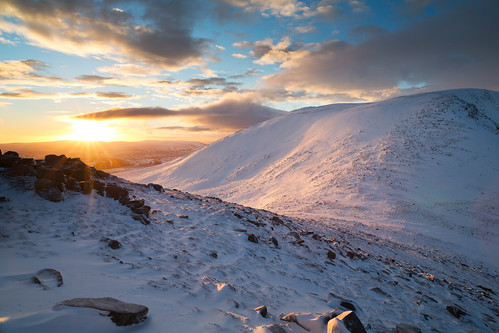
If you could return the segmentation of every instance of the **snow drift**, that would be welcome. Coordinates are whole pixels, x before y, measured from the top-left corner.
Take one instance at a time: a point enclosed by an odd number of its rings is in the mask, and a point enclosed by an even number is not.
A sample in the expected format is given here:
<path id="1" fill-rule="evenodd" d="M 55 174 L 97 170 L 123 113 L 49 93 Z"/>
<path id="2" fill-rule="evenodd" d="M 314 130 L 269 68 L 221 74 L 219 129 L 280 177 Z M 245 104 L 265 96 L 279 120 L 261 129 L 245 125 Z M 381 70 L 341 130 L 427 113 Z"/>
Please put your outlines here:
<path id="1" fill-rule="evenodd" d="M 156 183 L 204 195 L 216 196 L 228 201 L 298 217 L 313 219 L 323 222 L 350 225 L 359 222 L 372 228 L 383 226 L 390 236 L 404 237 L 410 242 L 414 233 L 423 234 L 439 243 L 440 239 L 449 242 L 450 247 L 486 260 L 497 266 L 499 258 L 494 248 L 499 230 L 499 119 L 499 92 L 474 89 L 465 89 L 406 96 L 370 104 L 340 104 L 300 109 L 262 123 L 236 133 L 189 156 L 167 164 L 122 175 L 131 180 Z"/>

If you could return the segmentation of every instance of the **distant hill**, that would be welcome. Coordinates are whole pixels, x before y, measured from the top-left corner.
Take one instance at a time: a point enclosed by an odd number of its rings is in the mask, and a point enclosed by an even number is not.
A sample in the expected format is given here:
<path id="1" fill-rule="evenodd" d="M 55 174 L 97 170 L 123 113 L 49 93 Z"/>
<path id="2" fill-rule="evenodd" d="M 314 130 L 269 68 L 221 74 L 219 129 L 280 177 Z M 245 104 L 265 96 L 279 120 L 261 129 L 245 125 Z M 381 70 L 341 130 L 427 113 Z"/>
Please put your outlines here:
<path id="1" fill-rule="evenodd" d="M 406 96 L 369 104 L 336 104 L 297 110 L 238 132 L 195 153 L 172 163 L 122 175 L 130 179 L 143 182 L 152 182 L 204 195 L 217 196 L 225 200 L 303 218 L 312 218 L 326 223 L 343 223 L 347 226 L 358 222 L 374 228 L 382 225 L 394 236 L 410 241 L 412 233 L 422 233 L 433 239 L 449 242 L 453 248 L 457 245 L 497 264 L 499 257 L 496 251 L 499 227 L 499 92 L 474 89 L 463 89 Z"/>
<path id="2" fill-rule="evenodd" d="M 92 142 L 70 141 L 39 142 L 33 143 L 16 143 L 0 144 L 0 148 L 4 152 L 10 150 L 17 151 L 21 156 L 32 157 L 39 159 L 43 159 L 46 154 L 64 154 L 70 156 L 78 156 L 86 163 L 99 169 L 112 169 L 121 168 L 142 167 L 160 164 L 177 158 L 186 155 L 203 148 L 205 144 L 199 142 L 183 141 L 153 141 L 127 142 Z"/>

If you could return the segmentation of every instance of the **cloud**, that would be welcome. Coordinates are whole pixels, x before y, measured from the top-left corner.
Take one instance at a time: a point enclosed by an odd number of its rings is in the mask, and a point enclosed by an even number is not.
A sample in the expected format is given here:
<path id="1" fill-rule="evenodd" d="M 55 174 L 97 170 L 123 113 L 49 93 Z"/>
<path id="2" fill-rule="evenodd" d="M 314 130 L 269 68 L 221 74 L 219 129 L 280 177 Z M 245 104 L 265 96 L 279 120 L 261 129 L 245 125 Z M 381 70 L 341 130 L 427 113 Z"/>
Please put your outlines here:
<path id="1" fill-rule="evenodd" d="M 132 98 L 135 96 L 119 92 L 85 92 L 63 93 L 51 93 L 36 91 L 35 90 L 22 88 L 9 92 L 0 92 L 0 98 L 9 99 L 59 99 L 68 98 L 89 97 L 93 97 L 103 99 L 127 99 Z"/>
<path id="2" fill-rule="evenodd" d="M 79 56 L 104 56 L 121 62 L 127 61 L 137 61 L 162 67 L 166 69 L 173 70 L 203 63 L 203 52 L 208 48 L 209 40 L 191 37 L 192 28 L 199 13 L 199 4 L 193 1 L 87 1 L 65 0 L 38 1 L 32 0 L 22 1 L 12 0 L 2 0 L 0 4 L 0 11 L 5 19 L 0 21 L 0 31 L 21 35 L 37 46 Z M 123 9 L 117 10 L 117 4 L 124 5 Z"/>
<path id="3" fill-rule="evenodd" d="M 158 107 L 117 108 L 73 116 L 74 119 L 95 120 L 128 119 L 140 119 L 163 118 L 175 117 L 180 118 L 189 118 L 191 123 L 195 123 L 201 126 L 219 129 L 226 129 L 237 130 L 248 127 L 252 125 L 282 114 L 282 111 L 250 102 L 246 100 L 225 99 L 221 101 L 209 104 L 202 107 L 193 107 L 174 110 Z"/>
<path id="4" fill-rule="evenodd" d="M 312 32 L 316 30 L 317 29 L 313 26 L 299 26 L 294 29 L 296 32 L 304 34 Z"/>
<path id="5" fill-rule="evenodd" d="M 269 87 L 282 88 L 294 91 L 301 90 L 323 94 L 343 94 L 357 98 L 369 100 L 379 99 L 403 93 L 398 86 L 403 82 L 406 87 L 425 86 L 432 90 L 472 87 L 499 90 L 499 45 L 496 41 L 499 34 L 499 21 L 495 15 L 499 10 L 499 1 L 489 1 L 471 2 L 457 6 L 444 15 L 432 17 L 415 23 L 399 31 L 385 32 L 356 45 L 341 41 L 329 41 L 309 52 L 308 56 L 294 59 L 293 66 L 266 78 L 265 82 Z"/>
<path id="6" fill-rule="evenodd" d="M 154 129 L 163 130 L 179 130 L 189 132 L 198 132 L 213 131 L 214 129 L 209 127 L 195 126 L 186 127 L 184 126 L 166 126 L 162 127 L 158 127 Z"/>
<path id="7" fill-rule="evenodd" d="M 376 25 L 364 25 L 362 26 L 358 26 L 354 28 L 348 32 L 348 36 L 355 39 L 362 40 L 366 40 L 384 33 L 388 31 Z"/>
<path id="8" fill-rule="evenodd" d="M 0 63 L 0 83 L 11 85 L 17 85 L 54 86 L 70 86 L 75 84 L 66 81 L 58 77 L 44 75 L 44 73 L 48 67 L 46 63 L 36 60 L 29 59 L 25 60 L 7 60 Z"/>
<path id="9" fill-rule="evenodd" d="M 243 59 L 247 58 L 247 56 L 239 53 L 235 54 L 232 54 L 232 58 L 233 57 L 237 59 Z"/>

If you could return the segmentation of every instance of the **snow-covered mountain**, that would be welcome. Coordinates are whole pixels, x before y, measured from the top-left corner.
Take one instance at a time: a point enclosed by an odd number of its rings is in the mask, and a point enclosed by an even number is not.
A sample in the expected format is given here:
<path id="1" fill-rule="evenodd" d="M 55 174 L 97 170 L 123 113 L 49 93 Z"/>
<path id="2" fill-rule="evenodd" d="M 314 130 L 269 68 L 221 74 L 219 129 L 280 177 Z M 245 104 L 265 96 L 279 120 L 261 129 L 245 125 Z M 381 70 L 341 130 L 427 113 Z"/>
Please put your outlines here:
<path id="1" fill-rule="evenodd" d="M 165 186 L 205 195 L 216 196 L 224 200 L 302 218 L 313 219 L 325 225 L 338 224 L 349 227 L 359 223 L 358 228 L 371 232 L 380 227 L 387 238 L 395 237 L 411 244 L 417 235 L 423 235 L 438 248 L 450 249 L 487 262 L 495 267 L 499 267 L 499 252 L 497 248 L 499 227 L 499 93 L 485 90 L 465 89 L 406 96 L 375 103 L 363 104 L 336 104 L 297 110 L 238 132 L 193 154 L 170 163 L 121 175 L 134 181 L 159 183 Z"/>
<path id="2" fill-rule="evenodd" d="M 406 332 L 430 331 L 441 332 L 493 332 L 499 329 L 497 321 L 497 273 L 470 260 L 424 247 L 380 238 L 374 234 L 332 225 L 322 227 L 301 219 L 293 219 L 219 200 L 167 189 L 157 185 L 134 184 L 89 168 L 78 160 L 50 155 L 41 164 L 9 153 L 0 158 L 0 332 L 251 332 L 264 333 L 301 332 L 324 333 L 331 322 L 352 329 L 336 328 L 341 332 L 365 332 L 345 323 L 352 309 L 369 332 Z M 117 327 L 107 316 L 108 312 L 115 322 L 136 321 L 121 305 L 116 311 L 116 300 L 127 302 L 125 309 L 140 309 L 139 323 L 129 327 Z M 79 304 L 93 307 L 72 307 Z M 148 318 L 144 320 L 144 308 Z"/>

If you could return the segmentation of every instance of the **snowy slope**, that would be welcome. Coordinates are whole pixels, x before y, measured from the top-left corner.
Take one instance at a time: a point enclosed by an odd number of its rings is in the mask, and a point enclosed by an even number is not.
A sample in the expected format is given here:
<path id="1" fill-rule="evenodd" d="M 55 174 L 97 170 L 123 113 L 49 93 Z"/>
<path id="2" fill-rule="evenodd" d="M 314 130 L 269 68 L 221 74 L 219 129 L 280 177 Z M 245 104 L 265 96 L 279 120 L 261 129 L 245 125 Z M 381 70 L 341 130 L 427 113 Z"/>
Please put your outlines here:
<path id="1" fill-rule="evenodd" d="M 0 295 L 0 332 L 273 332 L 325 332 L 324 316 L 345 301 L 354 306 L 368 332 L 389 332 L 400 322 L 415 325 L 426 331 L 449 332 L 493 332 L 499 329 L 497 321 L 497 274 L 466 259 L 411 245 L 380 239 L 376 235 L 332 226 L 325 229 L 297 219 L 278 218 L 272 213 L 172 190 L 160 192 L 144 186 L 121 182 L 137 198 L 142 198 L 155 212 L 150 215 L 151 224 L 145 226 L 131 218 L 130 210 L 116 201 L 93 193 L 89 195 L 67 191 L 63 202 L 48 202 L 33 192 L 33 179 L 3 176 L 0 171 Z M 148 320 L 130 327 L 117 327 L 97 310 L 53 306 L 59 302 L 69 298 L 107 296 L 149 307 Z M 48 289 L 33 283 L 30 277 L 43 268 L 58 269 L 65 282 L 60 287 L 47 283 Z M 445 309 L 449 306 L 458 307 L 465 312 L 458 320 Z M 299 324 L 280 320 L 283 316 L 296 311 Z M 264 319 L 253 309 L 265 304 L 269 313 Z M 118 240 L 123 247 L 114 250 L 107 245 L 106 239 Z M 259 243 L 249 242 L 248 233 L 258 237 Z M 328 260 L 328 251 L 335 252 L 336 258 Z M 278 240 L 277 247 L 269 238 Z"/>
<path id="2" fill-rule="evenodd" d="M 331 223 L 349 225 L 360 223 L 359 228 L 375 229 L 382 226 L 386 237 L 395 237 L 409 242 L 419 233 L 435 244 L 445 243 L 440 246 L 487 262 L 497 268 L 499 264 L 497 247 L 499 228 L 499 93 L 485 90 L 466 89 L 407 96 L 370 104 L 341 104 L 298 110 L 243 130 L 196 153 L 168 164 L 121 175 L 135 181 L 152 182 L 204 195 L 213 195 L 229 201 L 303 218 L 313 219 L 327 225 Z"/>

